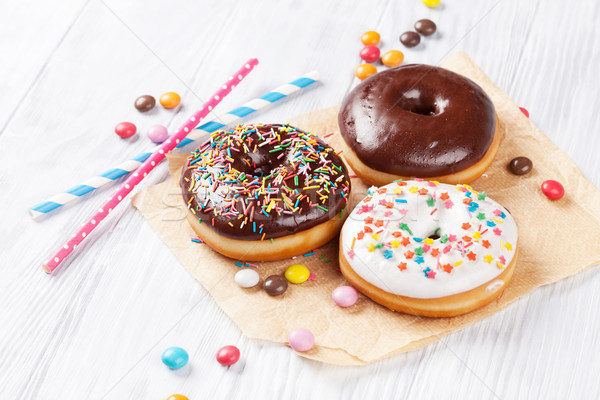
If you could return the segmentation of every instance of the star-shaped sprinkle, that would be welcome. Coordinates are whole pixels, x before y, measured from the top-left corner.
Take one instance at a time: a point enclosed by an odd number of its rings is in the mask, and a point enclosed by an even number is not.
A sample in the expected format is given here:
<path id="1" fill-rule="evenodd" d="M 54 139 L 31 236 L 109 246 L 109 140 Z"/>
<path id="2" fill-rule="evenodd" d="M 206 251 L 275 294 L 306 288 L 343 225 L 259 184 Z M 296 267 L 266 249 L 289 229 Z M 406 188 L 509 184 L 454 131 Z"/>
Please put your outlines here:
<path id="1" fill-rule="evenodd" d="M 434 240 L 430 238 L 425 238 L 423 242 L 426 244 L 430 245 L 434 243 Z"/>
<path id="2" fill-rule="evenodd" d="M 393 240 L 389 243 L 392 248 L 398 248 L 400 245 L 402 243 L 396 240 Z"/>
<path id="3" fill-rule="evenodd" d="M 485 192 L 480 192 L 478 195 L 478 200 L 485 200 L 487 196 Z"/>
<path id="4" fill-rule="evenodd" d="M 425 252 L 424 251 L 422 247 L 417 247 L 414 251 L 414 253 L 420 256 L 421 255 Z"/>
<path id="5" fill-rule="evenodd" d="M 354 258 L 355 254 L 355 253 L 351 248 L 347 253 L 348 257 L 352 260 Z"/>
<path id="6" fill-rule="evenodd" d="M 384 213 L 384 217 L 389 217 L 393 215 L 393 212 L 391 211 L 387 211 Z"/>
<path id="7" fill-rule="evenodd" d="M 485 213 L 481 212 L 479 212 L 476 217 L 477 219 L 482 220 L 486 218 Z"/>
<path id="8" fill-rule="evenodd" d="M 421 256 L 417 256 L 414 261 L 418 264 L 422 264 L 424 261 L 423 257 Z"/>
<path id="9" fill-rule="evenodd" d="M 447 245 L 446 248 L 445 246 L 443 250 L 442 250 L 444 254 L 448 253 L 452 248 L 452 246 L 451 245 Z"/>
<path id="10" fill-rule="evenodd" d="M 383 226 L 383 222 L 382 220 L 378 220 L 374 222 L 374 224 L 376 227 L 380 227 Z"/>
<path id="11" fill-rule="evenodd" d="M 492 258 L 491 254 L 489 254 L 484 257 L 484 258 L 487 263 L 491 263 L 493 260 L 493 256 Z"/>
<path id="12" fill-rule="evenodd" d="M 486 223 L 488 227 L 492 227 L 496 226 L 495 222 L 488 220 Z"/>
<path id="13" fill-rule="evenodd" d="M 397 268 L 401 270 L 399 271 L 403 271 L 407 269 L 407 263 L 403 262 L 400 262 L 397 267 L 399 267 Z"/>
<path id="14" fill-rule="evenodd" d="M 397 238 L 402 237 L 402 233 L 398 231 L 396 231 L 392 233 L 393 236 Z"/>
<path id="15" fill-rule="evenodd" d="M 436 257 L 438 256 L 440 252 L 438 248 L 433 248 L 430 253 L 432 255 L 430 256 Z"/>
<path id="16" fill-rule="evenodd" d="M 441 200 L 445 200 L 449 199 L 449 196 L 447 192 L 445 192 L 441 194 L 440 197 Z"/>
<path id="17" fill-rule="evenodd" d="M 422 247 L 423 251 L 426 252 L 430 249 L 430 246 L 428 244 L 424 244 Z"/>
<path id="18" fill-rule="evenodd" d="M 408 183 L 401 180 L 397 182 L 396 182 L 398 186 L 406 186 L 407 184 Z"/>
<path id="19" fill-rule="evenodd" d="M 408 211 L 407 209 L 400 209 L 398 210 L 401 214 L 405 215 Z"/>
<path id="20" fill-rule="evenodd" d="M 388 202 L 384 199 L 380 199 L 382 200 L 379 200 L 378 204 L 380 205 L 384 205 L 384 207 L 387 203 Z"/>
<path id="21" fill-rule="evenodd" d="M 379 243 L 375 245 L 375 248 L 382 248 L 384 245 L 381 243 Z"/>
<path id="22" fill-rule="evenodd" d="M 440 240 L 440 243 L 444 243 L 448 242 L 449 239 L 447 234 L 445 234 L 441 236 L 439 240 Z"/>
<path id="23" fill-rule="evenodd" d="M 435 206 L 435 199 L 433 198 L 429 198 L 427 201 L 428 206 L 431 207 Z"/>
<path id="24" fill-rule="evenodd" d="M 426 277 L 430 279 L 434 279 L 436 274 L 436 272 L 432 270 L 428 267 L 422 271 L 424 272 L 425 276 Z"/>
<path id="25" fill-rule="evenodd" d="M 407 250 L 404 254 L 404 255 L 406 259 L 410 259 L 413 258 L 413 257 L 415 253 L 409 250 Z"/>
<path id="26" fill-rule="evenodd" d="M 412 186 L 408 189 L 410 193 L 417 193 L 418 189 L 416 186 Z"/>
<path id="27" fill-rule="evenodd" d="M 483 240 L 481 243 L 483 247 L 488 248 L 490 247 L 490 244 L 488 240 Z"/>
<path id="28" fill-rule="evenodd" d="M 502 213 L 502 211 L 498 209 L 497 209 L 493 211 L 493 214 L 496 216 L 500 216 Z"/>
<path id="29" fill-rule="evenodd" d="M 372 197 L 367 197 L 362 201 L 365 203 L 367 203 L 372 200 Z"/>
<path id="30" fill-rule="evenodd" d="M 503 233 L 502 232 L 499 228 L 495 228 L 493 231 L 495 235 L 499 236 Z"/>
<path id="31" fill-rule="evenodd" d="M 511 244 L 507 242 L 506 241 L 505 246 L 506 250 L 511 251 L 513 250 L 513 248 Z"/>
<path id="32" fill-rule="evenodd" d="M 449 263 L 444 265 L 443 264 L 442 268 L 445 272 L 450 273 L 453 269 L 454 267 L 450 264 Z"/>
<path id="33" fill-rule="evenodd" d="M 451 235 L 448 236 L 448 240 L 451 242 L 453 242 L 457 240 L 456 236 L 451 234 Z"/>
<path id="34" fill-rule="evenodd" d="M 425 188 L 421 188 L 423 189 L 418 190 L 418 193 L 421 195 L 426 195 L 428 192 L 429 191 Z"/>
<path id="35" fill-rule="evenodd" d="M 469 236 L 464 236 L 463 235 L 462 240 L 466 242 L 471 242 L 472 238 Z"/>
<path id="36" fill-rule="evenodd" d="M 375 233 L 372 235 L 370 236 L 375 240 L 380 240 L 380 235 L 376 233 Z"/>
<path id="37" fill-rule="evenodd" d="M 403 192 L 402 188 L 398 187 L 395 187 L 393 191 L 395 193 L 393 194 L 399 195 L 403 193 Z"/>
<path id="38" fill-rule="evenodd" d="M 476 259 L 476 253 L 472 252 L 470 252 L 467 254 L 467 258 L 472 261 L 475 261 Z"/>
<path id="39" fill-rule="evenodd" d="M 471 202 L 470 204 L 469 202 L 469 206 L 476 209 L 479 208 L 479 204 L 475 202 Z"/>
<path id="40" fill-rule="evenodd" d="M 506 260 L 505 260 L 504 256 L 500 256 L 499 258 L 498 256 L 498 260 L 503 264 L 506 264 Z"/>
<path id="41" fill-rule="evenodd" d="M 468 191 L 465 193 L 465 196 L 470 198 L 472 196 L 472 192 Z"/>
<path id="42" fill-rule="evenodd" d="M 410 244 L 410 239 L 407 237 L 403 237 L 402 241 L 402 245 L 406 247 L 407 246 Z"/>
<path id="43" fill-rule="evenodd" d="M 365 224 L 369 224 L 373 223 L 373 217 L 371 216 L 367 216 L 364 220 Z"/>
<path id="44" fill-rule="evenodd" d="M 394 203 L 392 202 L 386 202 L 385 204 L 386 208 L 394 208 Z"/>
<path id="45" fill-rule="evenodd" d="M 387 192 L 387 188 L 385 187 L 381 187 L 383 188 L 380 188 L 376 191 L 380 194 L 385 194 Z"/>
<path id="46" fill-rule="evenodd" d="M 471 228 L 471 224 L 467 222 L 462 224 L 462 229 L 467 230 L 470 228 Z"/>
<path id="47" fill-rule="evenodd" d="M 360 231 L 357 235 L 357 239 L 360 240 L 362 240 L 363 239 L 365 234 L 364 231 Z"/>
<path id="48" fill-rule="evenodd" d="M 370 233 L 374 232 L 373 231 L 373 229 L 372 228 L 368 226 L 364 226 L 364 228 L 363 228 L 365 232 Z"/>
<path id="49" fill-rule="evenodd" d="M 448 200 L 444 202 L 444 204 L 445 208 L 450 209 L 452 208 L 454 204 L 451 200 Z"/>
<path id="50" fill-rule="evenodd" d="M 480 239 L 481 237 L 481 236 L 480 232 L 476 231 L 474 233 L 473 231 L 472 237 L 475 239 Z"/>
<path id="51" fill-rule="evenodd" d="M 368 244 L 367 248 L 369 252 L 373 252 L 375 249 L 375 245 L 373 243 L 369 243 L 369 246 Z"/>
<path id="52" fill-rule="evenodd" d="M 387 259 L 389 259 L 393 257 L 393 253 L 390 249 L 384 251 L 383 256 Z"/>

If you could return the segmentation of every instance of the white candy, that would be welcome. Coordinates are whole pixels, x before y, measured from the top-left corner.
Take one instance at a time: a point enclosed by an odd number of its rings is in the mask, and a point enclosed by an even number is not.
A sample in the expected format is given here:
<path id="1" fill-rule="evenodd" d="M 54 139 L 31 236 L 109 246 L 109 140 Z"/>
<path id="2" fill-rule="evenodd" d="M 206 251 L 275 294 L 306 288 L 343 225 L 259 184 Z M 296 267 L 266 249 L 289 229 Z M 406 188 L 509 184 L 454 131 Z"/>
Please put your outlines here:
<path id="1" fill-rule="evenodd" d="M 244 288 L 248 288 L 253 287 L 257 285 L 259 281 L 259 274 L 253 269 L 248 268 L 244 268 L 235 274 L 235 281 L 240 287 Z"/>

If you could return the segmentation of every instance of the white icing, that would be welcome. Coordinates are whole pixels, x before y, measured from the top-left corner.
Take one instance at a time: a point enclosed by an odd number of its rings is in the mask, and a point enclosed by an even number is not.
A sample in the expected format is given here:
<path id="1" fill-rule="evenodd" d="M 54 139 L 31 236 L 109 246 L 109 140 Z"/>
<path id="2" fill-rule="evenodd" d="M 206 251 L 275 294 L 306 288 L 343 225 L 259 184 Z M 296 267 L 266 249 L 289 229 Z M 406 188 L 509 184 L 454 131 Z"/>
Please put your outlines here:
<path id="1" fill-rule="evenodd" d="M 501 274 L 514 257 L 518 238 L 517 227 L 513 218 L 507 210 L 484 194 L 474 191 L 467 185 L 450 185 L 425 181 L 406 181 L 389 184 L 380 189 L 371 188 L 367 197 L 356 206 L 342 228 L 342 247 L 350 266 L 362 278 L 386 292 L 414 298 L 437 298 L 465 292 L 492 280 Z M 438 229 L 439 236 L 448 235 L 448 241 L 442 244 L 443 238 L 433 240 L 428 249 L 417 259 L 418 253 L 407 259 L 406 252 L 423 248 L 424 242 L 417 242 L 418 238 L 426 239 Z M 374 233 L 366 233 L 360 241 L 358 235 L 367 225 Z M 462 202 L 468 198 L 470 192 L 472 203 L 468 205 Z M 365 224 L 367 217 L 373 217 L 373 223 Z M 407 263 L 403 271 L 397 266 L 401 263 Z M 438 249 L 439 255 L 432 256 L 432 249 Z M 427 267 L 430 271 L 431 277 L 425 277 Z M 454 235 L 457 239 L 453 241 L 450 235 Z M 464 240 L 467 235 L 471 240 Z"/>

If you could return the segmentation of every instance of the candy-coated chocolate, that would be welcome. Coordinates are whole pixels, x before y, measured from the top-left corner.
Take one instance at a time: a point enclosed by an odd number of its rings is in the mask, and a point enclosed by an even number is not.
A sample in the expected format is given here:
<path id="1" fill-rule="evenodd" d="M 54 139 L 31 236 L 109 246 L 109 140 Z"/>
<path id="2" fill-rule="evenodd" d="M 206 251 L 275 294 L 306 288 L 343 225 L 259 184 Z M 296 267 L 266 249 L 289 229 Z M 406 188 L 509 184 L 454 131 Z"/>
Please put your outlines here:
<path id="1" fill-rule="evenodd" d="M 186 350 L 182 348 L 178 347 L 170 347 L 163 351 L 161 358 L 163 363 L 168 367 L 172 369 L 176 369 L 180 368 L 184 366 L 188 363 L 189 356 Z"/>
<path id="2" fill-rule="evenodd" d="M 437 27 L 435 23 L 432 21 L 428 19 L 421 19 L 416 22 L 414 26 L 416 31 L 421 34 L 425 36 L 427 36 L 431 35 L 436 32 Z"/>
<path id="3" fill-rule="evenodd" d="M 374 62 L 378 60 L 380 55 L 380 50 L 377 46 L 371 45 L 366 45 L 360 52 L 360 56 L 364 61 L 369 62 Z"/>
<path id="4" fill-rule="evenodd" d="M 542 193 L 552 200 L 557 200 L 563 197 L 565 192 L 564 188 L 561 183 L 554 180 L 547 180 L 542 183 L 541 187 Z"/>
<path id="5" fill-rule="evenodd" d="M 162 95 L 161 96 L 159 100 L 161 105 L 165 108 L 169 109 L 177 107 L 180 103 L 181 99 L 179 95 L 177 93 L 173 92 L 167 92 Z"/>
<path id="6" fill-rule="evenodd" d="M 423 4 L 424 4 L 428 7 L 432 8 L 436 7 L 440 4 L 440 0 L 422 0 Z"/>
<path id="7" fill-rule="evenodd" d="M 140 96 L 135 100 L 134 105 L 137 110 L 141 112 L 146 112 L 154 108 L 156 103 L 156 101 L 154 97 L 150 95 L 144 95 Z"/>
<path id="8" fill-rule="evenodd" d="M 516 175 L 524 175 L 530 172 L 532 168 L 532 161 L 526 157 L 521 156 L 515 158 L 510 161 L 508 167 L 511 172 Z"/>
<path id="9" fill-rule="evenodd" d="M 270 275 L 263 283 L 263 287 L 266 293 L 271 296 L 277 296 L 283 294 L 287 289 L 288 285 L 287 281 L 283 276 L 277 275 Z"/>
<path id="10" fill-rule="evenodd" d="M 394 67 L 399 65 L 403 63 L 404 58 L 404 54 L 400 51 L 396 50 L 391 50 L 384 53 L 384 54 L 381 59 L 382 63 L 385 65 L 389 67 Z"/>
<path id="11" fill-rule="evenodd" d="M 420 35 L 417 33 L 412 31 L 408 31 L 403 33 L 400 37 L 400 42 L 405 46 L 409 48 L 411 48 L 417 46 L 420 42 Z"/>
<path id="12" fill-rule="evenodd" d="M 368 45 L 374 45 L 378 44 L 380 40 L 380 34 L 374 31 L 368 31 L 364 33 L 363 33 L 361 37 L 361 40 L 363 44 Z"/>
<path id="13" fill-rule="evenodd" d="M 236 347 L 231 345 L 227 345 L 219 349 L 216 354 L 216 358 L 219 363 L 224 366 L 230 366 L 236 363 L 240 358 L 240 350 Z"/>
<path id="14" fill-rule="evenodd" d="M 310 330 L 303 328 L 295 328 L 289 333 L 288 338 L 289 345 L 295 350 L 301 352 L 305 352 L 311 350 L 314 346 L 314 336 Z"/>
<path id="15" fill-rule="evenodd" d="M 520 110 L 528 119 L 530 115 L 528 111 L 528 110 L 522 107 L 519 107 Z"/>
<path id="16" fill-rule="evenodd" d="M 133 136 L 137 132 L 137 128 L 136 127 L 133 123 L 129 122 L 121 122 L 116 125 L 114 129 L 116 134 L 122 138 L 127 138 Z"/>
<path id="17" fill-rule="evenodd" d="M 259 281 L 259 275 L 257 271 L 253 269 L 248 268 L 244 268 L 236 273 L 234 279 L 239 286 L 243 288 L 248 288 L 253 287 L 257 285 Z"/>
<path id="18" fill-rule="evenodd" d="M 377 71 L 376 67 L 371 64 L 365 63 L 364 64 L 360 64 L 355 70 L 355 74 L 360 80 L 364 80 L 373 75 L 377 73 Z"/>
<path id="19" fill-rule="evenodd" d="M 349 307 L 353 305 L 357 302 L 358 298 L 358 292 L 353 287 L 349 286 L 340 286 L 333 290 L 332 294 L 332 298 L 337 305 L 341 307 Z"/>
<path id="20" fill-rule="evenodd" d="M 159 124 L 151 126 L 148 130 L 147 135 L 150 140 L 155 143 L 161 143 L 167 139 L 168 137 L 168 131 L 166 127 L 162 125 Z"/>
<path id="21" fill-rule="evenodd" d="M 179 394 L 174 394 L 170 396 L 165 400 L 189 400 L 189 398 L 183 395 Z"/>
<path id="22" fill-rule="evenodd" d="M 290 282 L 295 284 L 299 284 L 304 282 L 308 279 L 310 275 L 310 271 L 305 265 L 295 264 L 288 267 L 285 272 L 285 278 Z"/>

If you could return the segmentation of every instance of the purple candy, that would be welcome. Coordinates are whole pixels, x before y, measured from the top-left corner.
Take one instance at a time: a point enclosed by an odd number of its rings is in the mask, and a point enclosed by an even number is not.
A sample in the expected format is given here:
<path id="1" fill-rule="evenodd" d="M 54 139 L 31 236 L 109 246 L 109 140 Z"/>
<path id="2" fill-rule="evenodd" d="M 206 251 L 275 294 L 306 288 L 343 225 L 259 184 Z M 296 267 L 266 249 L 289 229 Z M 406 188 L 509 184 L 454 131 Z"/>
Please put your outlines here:
<path id="1" fill-rule="evenodd" d="M 358 293 L 353 287 L 349 286 L 340 286 L 335 289 L 332 293 L 332 298 L 337 305 L 341 307 L 349 307 L 353 305 L 357 302 L 358 298 Z"/>
<path id="2" fill-rule="evenodd" d="M 147 135 L 152 142 L 157 143 L 161 143 L 165 141 L 168 137 L 168 132 L 167 128 L 162 125 L 152 125 L 148 130 Z"/>
<path id="3" fill-rule="evenodd" d="M 288 341 L 290 345 L 293 349 L 297 351 L 302 352 L 308 351 L 312 349 L 314 345 L 314 336 L 310 330 L 303 328 L 296 328 L 289 333 L 288 337 Z"/>

